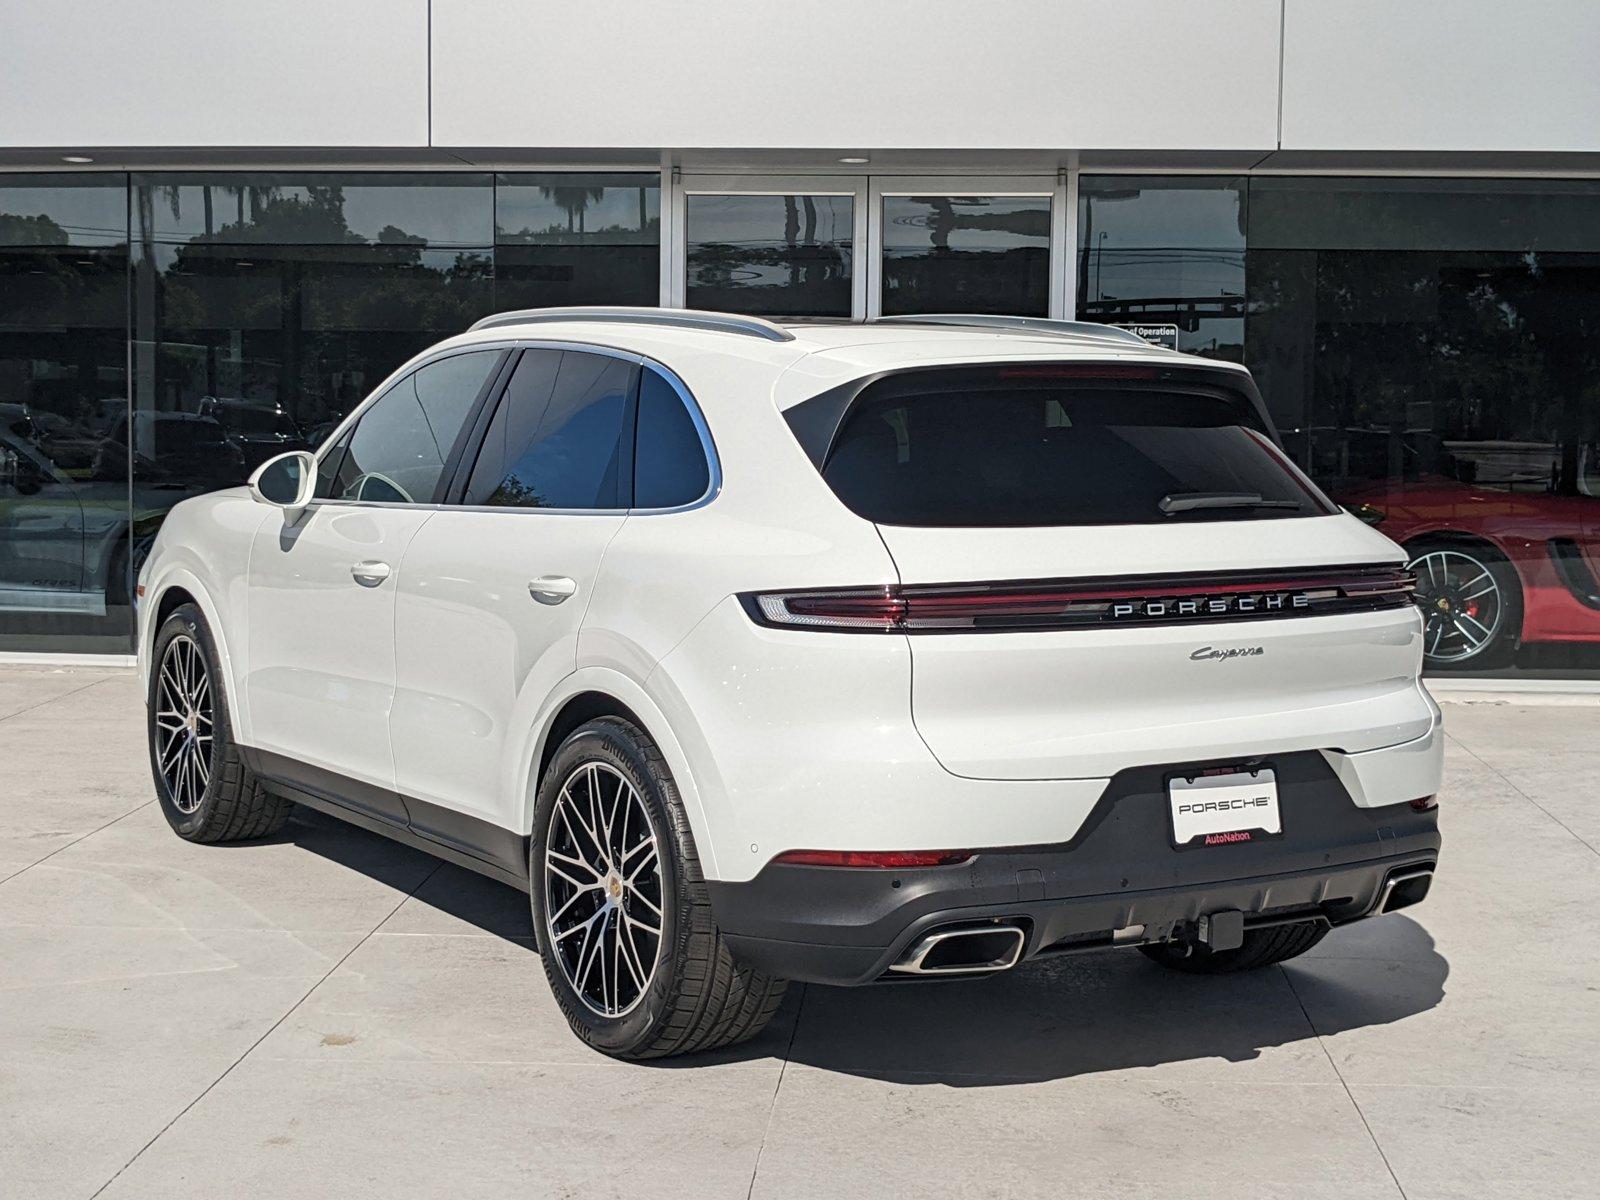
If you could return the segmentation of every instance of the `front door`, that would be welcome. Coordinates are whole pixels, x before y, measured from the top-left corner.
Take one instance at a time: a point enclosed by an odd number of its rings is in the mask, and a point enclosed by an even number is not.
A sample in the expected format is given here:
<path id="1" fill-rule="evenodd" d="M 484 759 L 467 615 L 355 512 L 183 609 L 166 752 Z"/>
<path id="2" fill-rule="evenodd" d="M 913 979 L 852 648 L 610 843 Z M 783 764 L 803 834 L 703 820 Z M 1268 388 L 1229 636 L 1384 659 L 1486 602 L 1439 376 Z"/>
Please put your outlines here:
<path id="1" fill-rule="evenodd" d="M 298 521 L 268 520 L 256 534 L 248 579 L 249 652 L 245 678 L 254 746 L 276 757 L 267 770 L 402 821 L 405 813 L 394 794 L 394 765 L 387 721 L 394 694 L 396 575 L 409 544 L 436 513 L 435 503 L 458 453 L 472 409 L 486 391 L 504 352 L 483 350 L 440 357 L 400 380 L 364 410 L 352 433 L 324 454 L 318 498 Z"/>
<path id="2" fill-rule="evenodd" d="M 413 828 L 442 842 L 494 859 L 519 816 L 517 782 L 526 763 L 524 743 L 539 708 L 561 679 L 575 669 L 578 635 L 605 549 L 626 518 L 631 439 L 623 435 L 637 368 L 628 358 L 535 347 L 521 353 L 458 503 L 444 505 L 413 540 L 400 570 L 395 635 L 399 668 L 391 728 L 399 791 L 408 799 Z"/>

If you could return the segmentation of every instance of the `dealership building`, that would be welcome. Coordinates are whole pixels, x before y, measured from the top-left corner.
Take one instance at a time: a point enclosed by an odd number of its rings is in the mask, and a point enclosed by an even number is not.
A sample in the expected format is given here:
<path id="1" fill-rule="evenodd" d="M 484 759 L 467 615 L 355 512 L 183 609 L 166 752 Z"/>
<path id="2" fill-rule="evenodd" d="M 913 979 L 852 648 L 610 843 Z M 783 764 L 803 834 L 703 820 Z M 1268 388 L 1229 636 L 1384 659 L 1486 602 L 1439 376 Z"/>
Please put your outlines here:
<path id="1" fill-rule="evenodd" d="M 0 655 L 130 654 L 132 576 L 167 510 L 186 496 L 239 483 L 266 456 L 315 444 L 401 361 L 491 312 L 541 305 L 666 305 L 840 321 L 933 313 L 1001 314 L 1128 325 L 1187 352 L 1245 362 L 1255 374 L 1289 453 L 1337 500 L 1406 544 L 1435 585 L 1429 661 L 1435 675 L 1564 688 L 1600 679 L 1600 7 L 1587 0 L 1147 0 L 1131 5 L 1072 0 L 818 0 L 790 6 L 747 0 L 322 0 L 67 0 L 0 13 Z"/>

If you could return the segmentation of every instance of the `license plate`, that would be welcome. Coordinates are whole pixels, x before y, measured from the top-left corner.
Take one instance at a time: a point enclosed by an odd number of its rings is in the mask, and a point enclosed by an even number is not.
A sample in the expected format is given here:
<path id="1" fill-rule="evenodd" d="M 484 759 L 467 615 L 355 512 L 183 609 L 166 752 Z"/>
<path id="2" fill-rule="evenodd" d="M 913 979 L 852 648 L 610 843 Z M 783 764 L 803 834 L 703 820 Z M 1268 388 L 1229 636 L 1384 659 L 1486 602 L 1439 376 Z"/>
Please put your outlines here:
<path id="1" fill-rule="evenodd" d="M 1174 844 L 1181 847 L 1193 844 L 1216 845 L 1250 841 L 1282 833 L 1278 793 L 1273 769 L 1263 766 L 1255 770 L 1189 777 L 1179 775 L 1169 779 L 1168 788 Z"/>

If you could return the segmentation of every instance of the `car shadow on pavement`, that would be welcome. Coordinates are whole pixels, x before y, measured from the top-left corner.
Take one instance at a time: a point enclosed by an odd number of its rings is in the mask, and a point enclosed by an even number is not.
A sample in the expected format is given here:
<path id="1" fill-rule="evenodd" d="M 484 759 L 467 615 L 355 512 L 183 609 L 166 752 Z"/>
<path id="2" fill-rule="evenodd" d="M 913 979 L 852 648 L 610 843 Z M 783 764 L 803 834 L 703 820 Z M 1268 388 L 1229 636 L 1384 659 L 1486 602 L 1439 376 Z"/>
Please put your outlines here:
<path id="1" fill-rule="evenodd" d="M 1274 1074 L 1296 1076 L 1307 1067 L 1321 1071 L 1326 1061 L 1315 1037 L 1404 1020 L 1439 1005 L 1450 968 L 1423 927 L 1401 914 L 1377 918 L 1361 940 L 1359 958 L 1340 958 L 1343 930 L 1334 930 L 1311 957 L 1238 975 L 1192 976 L 1163 969 L 1133 950 L 1104 950 L 1028 963 L 1011 972 L 978 981 L 893 984 L 854 989 L 808 986 L 803 992 L 788 1058 L 816 1068 L 903 1082 L 964 1087 L 1036 1082 L 1211 1060 L 1239 1063 L 1275 1059 Z"/>
<path id="2" fill-rule="evenodd" d="M 1402 1021 L 1440 1004 L 1450 967 L 1423 926 L 1401 913 L 1334 930 L 1312 953 L 1283 965 L 1234 975 L 1192 976 L 1165 970 L 1132 949 L 1096 951 L 1027 963 L 1015 970 L 981 980 L 893 983 L 857 988 L 793 985 L 779 1014 L 765 1032 L 741 1046 L 643 1064 L 668 1070 L 785 1058 L 820 1069 L 905 1083 L 969 1087 L 1035 1082 L 1210 1060 L 1240 1063 L 1273 1058 L 1280 1077 L 1323 1068 L 1326 1060 L 1315 1038 Z M 416 887 L 412 900 L 536 954 L 525 894 L 501 884 L 428 856 L 327 817 L 303 810 L 280 837 L 396 887 Z"/>

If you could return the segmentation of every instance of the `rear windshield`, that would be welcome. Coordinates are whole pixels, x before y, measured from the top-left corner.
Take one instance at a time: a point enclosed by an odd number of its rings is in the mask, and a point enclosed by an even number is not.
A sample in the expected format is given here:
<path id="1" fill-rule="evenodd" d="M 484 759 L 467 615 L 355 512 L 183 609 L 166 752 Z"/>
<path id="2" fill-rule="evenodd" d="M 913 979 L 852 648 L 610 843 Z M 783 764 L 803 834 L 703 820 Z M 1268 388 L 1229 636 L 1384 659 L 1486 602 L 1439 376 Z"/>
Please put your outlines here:
<path id="1" fill-rule="evenodd" d="M 879 524 L 954 527 L 1140 524 L 1317 516 L 1332 511 L 1272 447 L 1258 412 L 1246 396 L 1215 389 L 1054 378 L 1047 368 L 930 371 L 889 378 L 866 388 L 847 412 L 823 465 L 823 476 L 839 498 L 856 513 Z"/>

